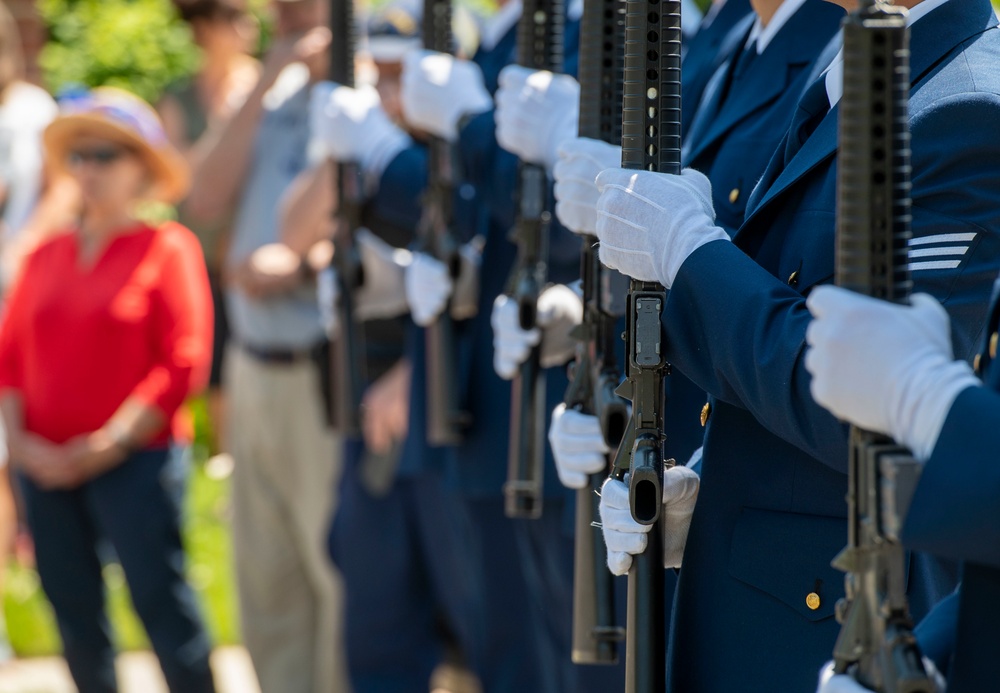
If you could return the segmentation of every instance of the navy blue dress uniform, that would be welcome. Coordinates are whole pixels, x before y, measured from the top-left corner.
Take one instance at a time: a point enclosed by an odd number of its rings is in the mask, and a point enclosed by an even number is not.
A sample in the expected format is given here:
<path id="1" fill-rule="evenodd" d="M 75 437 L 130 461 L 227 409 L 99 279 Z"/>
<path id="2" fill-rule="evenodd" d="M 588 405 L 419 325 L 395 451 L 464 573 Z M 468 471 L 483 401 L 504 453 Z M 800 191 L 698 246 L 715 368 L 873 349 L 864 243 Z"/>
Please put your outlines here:
<path id="1" fill-rule="evenodd" d="M 542 666 L 530 677 L 521 675 L 504 690 L 559 691 L 608 691 L 620 686 L 624 674 L 621 667 L 578 667 L 571 663 L 572 566 L 573 556 L 573 493 L 560 485 L 550 453 L 546 446 L 544 512 L 540 520 L 511 520 L 504 517 L 501 490 L 506 479 L 510 423 L 510 383 L 497 376 L 493 363 L 493 333 L 490 318 L 494 299 L 505 290 L 517 249 L 508 237 L 516 219 L 515 187 L 518 159 L 496 145 L 494 113 L 488 112 L 473 118 L 460 133 L 462 165 L 482 200 L 475 223 L 485 236 L 480 281 L 479 315 L 467 324 L 463 369 L 464 399 L 474 421 L 462 444 L 450 452 L 452 477 L 468 500 L 469 511 L 475 515 L 488 559 L 488 587 L 508 596 L 488 608 L 499 613 L 492 623 L 509 632 L 507 636 L 532 639 Z M 567 282 L 579 277 L 579 238 L 554 222 L 550 235 L 549 281 Z M 551 410 L 561 401 L 568 385 L 564 370 L 559 368 L 546 370 L 546 428 Z M 564 71 L 574 75 L 578 50 L 578 25 L 573 17 L 567 22 Z M 508 584 L 513 570 L 506 561 L 516 560 L 527 586 L 524 601 L 512 600 Z M 513 537 L 516 553 L 498 552 L 491 545 L 499 541 L 503 547 Z M 515 30 L 511 30 L 508 62 L 513 62 Z M 507 673 L 511 676 L 534 660 L 524 660 Z"/>
<path id="2" fill-rule="evenodd" d="M 413 328 L 407 351 L 413 367 L 409 432 L 393 494 L 401 497 L 351 503 L 344 498 L 334 534 L 351 538 L 351 518 L 361 535 L 338 552 L 347 585 L 348 656 L 355 691 L 426 690 L 425 668 L 441 645 L 425 628 L 428 605 L 439 615 L 487 691 L 529 690 L 542 692 L 585 689 L 568 682 L 569 645 L 561 649 L 555 642 L 561 624 L 552 624 L 553 605 L 546 599 L 541 582 L 555 584 L 549 563 L 555 550 L 538 552 L 549 561 L 525 568 L 524 553 L 533 549 L 516 524 L 503 516 L 500 491 L 505 476 L 509 413 L 509 386 L 493 374 L 490 314 L 493 298 L 500 293 L 514 258 L 514 247 L 506 238 L 513 216 L 514 159 L 495 144 L 492 111 L 471 120 L 462 131 L 459 147 L 470 171 L 490 171 L 490 178 L 459 186 L 456 212 L 465 235 L 483 234 L 488 239 L 484 253 L 479 317 L 459 325 L 461 383 L 466 385 L 465 400 L 475 423 L 469 434 L 470 444 L 455 452 L 431 448 L 426 444 L 424 412 L 426 395 L 422 331 Z M 415 228 L 420 215 L 420 197 L 426 184 L 426 151 L 415 145 L 399 154 L 383 173 L 378 193 L 369 207 L 382 222 Z M 480 50 L 474 58 L 483 71 L 488 90 L 496 90 L 499 71 L 514 60 L 516 33 L 513 25 L 490 50 Z M 377 562 L 380 552 L 355 546 L 357 540 L 371 542 L 371 534 L 365 534 L 365 519 L 390 506 L 393 517 L 379 534 L 388 540 L 387 550 L 401 549 L 388 568 Z M 575 68 L 577 30 L 574 25 L 567 27 L 569 66 Z M 462 575 L 459 604 L 454 603 L 449 575 Z M 566 382 L 549 382 L 554 404 L 561 395 Z M 370 594 L 378 603 L 358 606 L 354 601 L 357 594 Z M 557 575 L 569 605 L 568 572 Z M 392 657 L 400 657 L 410 665 L 393 672 Z M 401 586 L 389 600 L 383 583 Z M 403 576 L 386 582 L 382 573 L 388 569 Z M 442 484 L 441 469 L 448 464 L 450 485 Z M 421 615 L 417 630 L 407 620 L 412 613 Z M 576 270 L 578 246 L 568 254 Z M 425 654 L 419 657 L 408 656 L 412 647 Z M 559 488 L 550 469 L 551 487 Z M 608 690 L 599 681 L 593 690 Z"/>
<path id="3" fill-rule="evenodd" d="M 330 529 L 330 550 L 345 582 L 345 638 L 350 679 L 355 693 L 425 693 L 434 668 L 445 660 L 468 667 L 481 679 L 486 691 L 504 689 L 491 678 L 497 657 L 521 653 L 515 642 L 505 642 L 497 652 L 489 652 L 487 635 L 491 629 L 485 609 L 491 597 L 484 588 L 483 573 L 475 554 L 481 550 L 460 492 L 444 480 L 445 452 L 426 441 L 426 387 L 423 331 L 409 321 L 405 352 L 412 369 L 408 429 L 392 485 L 381 495 L 366 490 L 362 477 L 363 444 L 359 441 L 349 443 L 339 509 Z M 383 173 L 377 193 L 365 207 L 366 220 L 372 228 L 403 229 L 412 240 L 421 215 L 422 196 L 427 184 L 427 150 L 417 142 L 397 155 Z M 475 57 L 489 85 L 495 86 L 501 63 L 496 54 L 507 57 L 513 49 L 514 37 L 509 35 L 490 51 L 481 50 Z M 467 184 L 458 190 L 456 209 L 468 211 L 475 202 L 473 191 Z"/>
<path id="4" fill-rule="evenodd" d="M 685 41 L 682 76 L 682 128 L 686 129 L 693 117 L 707 85 L 715 72 L 739 45 L 739 37 L 731 33 L 735 25 L 752 13 L 749 0 L 721 0 L 721 6 L 716 10 L 710 9 L 700 24 L 696 33 L 689 41 Z"/>
<path id="5" fill-rule="evenodd" d="M 906 546 L 963 562 L 962 584 L 956 594 L 936 609 L 918 628 L 918 636 L 926 654 L 935 658 L 941 670 L 948 673 L 948 693 L 971 693 L 996 688 L 995 656 L 1000 647 L 1000 638 L 996 625 L 1000 620 L 1000 467 L 996 459 L 994 440 L 1000 425 L 1000 365 L 996 361 L 1000 324 L 1000 301 L 994 300 L 976 367 L 985 386 L 966 388 L 951 406 L 930 460 L 926 463 L 904 526 L 903 539 Z"/>
<path id="6" fill-rule="evenodd" d="M 756 19 L 756 13 L 744 15 L 721 41 L 721 47 L 729 51 L 709 82 L 685 137 L 682 158 L 684 165 L 699 170 L 711 180 L 717 223 L 732 236 L 743 222 L 746 203 L 754 186 L 764 171 L 772 153 L 785 133 L 813 63 L 825 45 L 838 30 L 844 11 L 824 0 L 804 0 L 758 55 L 756 41 L 748 45 Z M 666 382 L 667 391 L 666 454 L 684 463 L 703 442 L 702 412 L 707 398 L 705 392 L 676 370 Z M 696 37 L 685 58 L 682 74 L 687 75 L 689 64 L 693 63 L 695 75 L 703 60 L 699 52 L 707 49 Z M 741 5 L 737 0 L 728 0 L 711 27 L 720 20 L 727 7 Z M 685 92 L 682 103 L 690 103 L 692 96 Z"/>
<path id="7" fill-rule="evenodd" d="M 704 449 L 703 482 L 688 538 L 672 625 L 669 689 L 677 693 L 813 690 L 816 672 L 828 658 L 838 631 L 833 608 L 843 589 L 843 576 L 829 564 L 845 543 L 847 432 L 843 425 L 813 402 L 802 360 L 808 313 L 803 299 L 813 286 L 833 281 L 837 118 L 820 77 L 806 89 L 790 128 L 748 204 L 747 218 L 731 243 L 713 242 L 700 247 L 684 262 L 669 293 L 664 315 L 668 361 L 711 395 Z M 981 125 L 1000 119 L 1000 33 L 989 0 L 965 0 L 942 4 L 911 26 L 912 67 L 913 239 L 911 268 L 916 289 L 936 296 L 951 314 L 955 352 L 965 359 L 973 357 L 1000 257 L 996 210 L 1000 200 L 1000 142 Z M 918 618 L 951 590 L 948 573 L 923 556 L 912 555 L 908 579 L 913 611 Z"/>

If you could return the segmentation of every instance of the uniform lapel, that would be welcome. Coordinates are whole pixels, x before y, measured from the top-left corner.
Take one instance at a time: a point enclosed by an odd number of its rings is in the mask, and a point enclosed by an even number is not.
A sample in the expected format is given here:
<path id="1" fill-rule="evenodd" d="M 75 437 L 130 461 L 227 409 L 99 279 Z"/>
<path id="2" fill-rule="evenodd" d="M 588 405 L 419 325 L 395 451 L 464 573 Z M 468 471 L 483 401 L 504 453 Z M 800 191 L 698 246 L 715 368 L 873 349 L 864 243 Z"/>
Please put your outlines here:
<path id="1" fill-rule="evenodd" d="M 814 60 L 816 36 L 812 29 L 822 20 L 834 20 L 839 10 L 823 0 L 807 0 L 780 30 L 749 70 L 746 78 L 733 84 L 726 90 L 735 55 L 716 74 L 709 88 L 716 90 L 706 98 L 695 117 L 690 139 L 692 145 L 688 161 L 693 161 L 703 152 L 756 112 L 770 104 L 787 90 L 798 72 Z M 755 15 L 751 15 L 748 20 L 739 46 L 744 45 Z M 829 27 L 829 23 L 824 21 L 822 26 Z"/>
<path id="2" fill-rule="evenodd" d="M 709 144 L 713 140 L 717 138 L 715 124 L 723 108 L 723 101 L 734 65 L 735 60 L 746 41 L 756 16 L 752 13 L 742 19 L 726 37 L 722 50 L 726 50 L 729 57 L 716 71 L 706 87 L 701 101 L 697 109 L 690 129 L 685 138 L 685 144 L 690 145 L 683 157 L 685 161 L 693 161 Z"/>
<path id="3" fill-rule="evenodd" d="M 950 0 L 911 27 L 911 94 L 917 91 L 931 69 L 959 44 L 987 28 L 998 23 L 988 0 Z M 745 221 L 735 238 L 740 238 L 747 227 L 752 227 L 754 218 L 791 186 L 837 152 L 837 136 L 838 108 L 834 106 L 787 165 L 783 166 L 783 152 L 787 142 L 788 134 L 771 161 L 760 183 L 751 195 Z M 824 50 L 824 58 L 830 50 Z"/>

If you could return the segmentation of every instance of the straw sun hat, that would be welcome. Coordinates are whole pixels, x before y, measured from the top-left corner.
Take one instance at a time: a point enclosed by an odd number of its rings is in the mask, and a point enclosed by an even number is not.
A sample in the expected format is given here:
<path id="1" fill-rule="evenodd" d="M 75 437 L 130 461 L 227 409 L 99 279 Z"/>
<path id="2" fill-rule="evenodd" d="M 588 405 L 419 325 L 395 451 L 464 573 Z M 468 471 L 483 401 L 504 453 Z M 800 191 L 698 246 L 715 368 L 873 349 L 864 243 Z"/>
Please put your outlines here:
<path id="1" fill-rule="evenodd" d="M 170 144 L 156 111 L 140 98 L 126 91 L 111 87 L 101 87 L 91 90 L 78 89 L 62 95 L 60 99 L 60 114 L 44 131 L 44 143 L 48 159 L 57 170 L 67 171 L 68 156 L 75 142 L 81 137 L 92 137 L 106 139 L 128 147 L 144 160 L 153 178 L 152 188 L 145 194 L 148 198 L 169 203 L 177 203 L 187 193 L 190 183 L 190 168 L 180 153 Z"/>

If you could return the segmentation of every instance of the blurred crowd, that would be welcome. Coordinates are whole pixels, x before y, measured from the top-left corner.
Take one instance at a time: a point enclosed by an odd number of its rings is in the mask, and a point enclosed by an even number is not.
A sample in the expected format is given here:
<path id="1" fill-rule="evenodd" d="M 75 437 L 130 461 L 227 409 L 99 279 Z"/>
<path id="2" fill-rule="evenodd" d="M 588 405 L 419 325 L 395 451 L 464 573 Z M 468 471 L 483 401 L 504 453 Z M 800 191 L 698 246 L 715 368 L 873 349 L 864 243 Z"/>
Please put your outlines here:
<path id="1" fill-rule="evenodd" d="M 202 55 L 197 74 L 168 87 L 156 105 L 112 87 L 64 89 L 55 99 L 39 86 L 36 61 L 25 62 L 22 33 L 31 57 L 38 54 L 40 24 L 19 28 L 6 4 L 0 3 L 0 260 L 4 315 L 0 341 L 0 397 L 9 473 L 0 474 L 0 571 L 15 533 L 33 554 L 46 596 L 52 604 L 70 671 L 83 693 L 117 690 L 101 565 L 114 558 L 122 564 L 131 597 L 172 691 L 214 691 L 208 660 L 211 645 L 185 572 L 179 518 L 193 432 L 186 400 L 205 393 L 216 460 L 235 459 L 232 524 L 242 632 L 264 691 L 346 691 L 348 687 L 341 639 L 343 594 L 326 548 L 344 442 L 331 431 L 328 408 L 329 349 L 317 299 L 316 274 L 330 263 L 331 169 L 310 135 L 310 91 L 329 71 L 328 3 L 320 0 L 276 0 L 267 7 L 273 19 L 270 45 L 258 60 L 261 26 L 244 0 L 173 0 Z M 376 84 L 387 110 L 398 118 L 400 58 L 415 43 L 420 16 L 408 5 L 392 5 L 363 20 L 371 35 L 357 67 L 360 80 Z M 368 418 L 375 448 L 399 439 L 405 427 L 405 385 L 397 376 L 385 397 L 384 417 Z M 378 368 L 402 374 L 399 324 L 385 324 Z M 162 221 L 163 205 L 176 209 L 176 221 Z"/>

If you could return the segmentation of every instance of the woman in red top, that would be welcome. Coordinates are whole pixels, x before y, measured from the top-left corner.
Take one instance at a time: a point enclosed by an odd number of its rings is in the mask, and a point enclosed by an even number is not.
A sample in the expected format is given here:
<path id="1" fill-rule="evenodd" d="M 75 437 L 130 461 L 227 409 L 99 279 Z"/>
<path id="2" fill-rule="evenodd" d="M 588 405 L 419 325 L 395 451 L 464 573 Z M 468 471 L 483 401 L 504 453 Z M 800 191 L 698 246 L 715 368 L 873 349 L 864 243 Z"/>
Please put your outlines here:
<path id="1" fill-rule="evenodd" d="M 63 112 L 45 131 L 46 154 L 77 181 L 85 204 L 79 225 L 45 243 L 28 257 L 9 298 L 0 334 L 0 412 L 7 430 L 10 456 L 24 490 L 29 525 L 35 538 L 39 573 L 58 620 L 67 661 L 81 693 L 109 693 L 117 690 L 104 604 L 98 544 L 109 541 L 123 566 L 136 610 L 146 628 L 172 692 L 212 691 L 208 642 L 195 609 L 193 595 L 184 580 L 178 515 L 184 460 L 170 446 L 187 436 L 180 405 L 206 382 L 211 351 L 211 299 L 201 251 L 194 235 L 178 223 L 154 227 L 133 218 L 137 204 L 149 200 L 175 202 L 187 190 L 188 172 L 182 157 L 169 145 L 156 113 L 140 99 L 117 89 L 103 88 L 74 94 L 62 102 Z"/>

